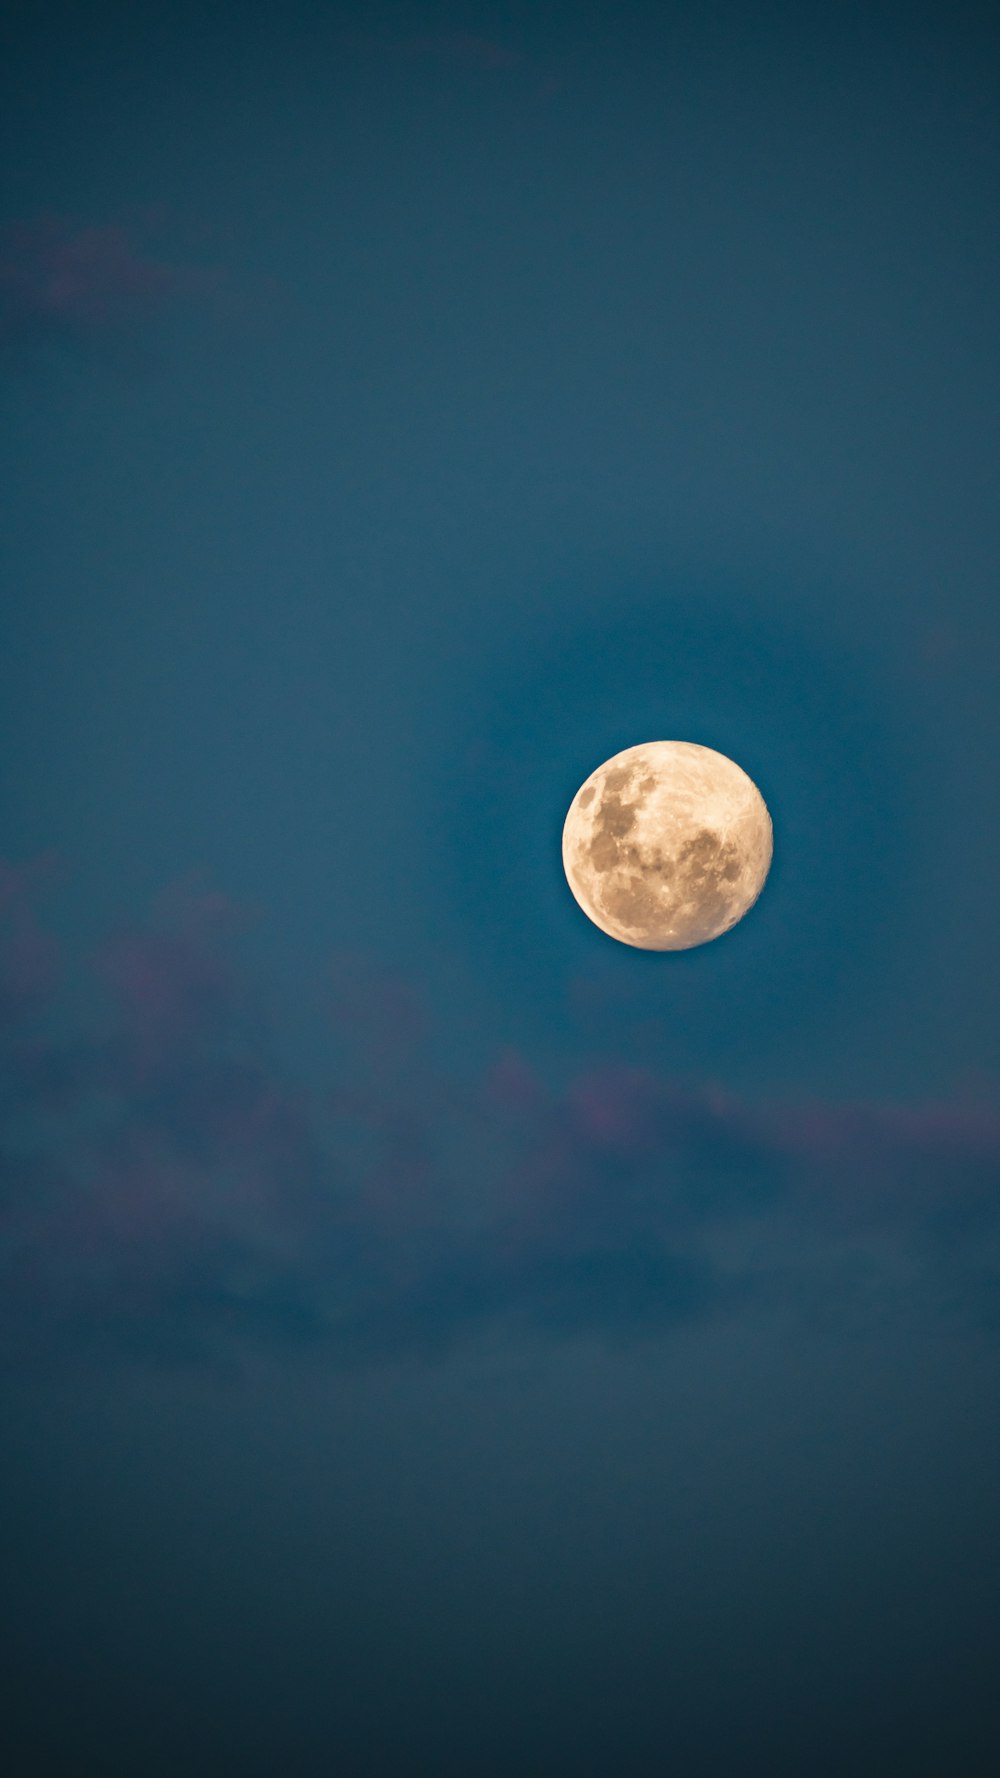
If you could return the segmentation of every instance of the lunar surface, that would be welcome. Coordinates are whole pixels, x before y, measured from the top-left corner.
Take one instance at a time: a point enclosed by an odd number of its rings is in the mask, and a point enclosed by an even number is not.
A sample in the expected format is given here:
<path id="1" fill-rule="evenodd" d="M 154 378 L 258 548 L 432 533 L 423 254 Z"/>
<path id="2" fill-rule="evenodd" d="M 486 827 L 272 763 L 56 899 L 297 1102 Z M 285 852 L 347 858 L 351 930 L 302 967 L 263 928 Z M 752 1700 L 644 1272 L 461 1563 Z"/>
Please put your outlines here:
<path id="1" fill-rule="evenodd" d="M 571 891 L 584 912 L 603 931 L 623 943 L 650 950 L 680 950 L 706 943 L 732 928 L 757 900 L 767 876 L 773 851 L 772 823 L 762 796 L 749 776 L 729 758 L 703 745 L 674 741 L 657 741 L 633 746 L 608 759 L 585 780 L 570 805 L 563 831 L 563 863 Z"/>

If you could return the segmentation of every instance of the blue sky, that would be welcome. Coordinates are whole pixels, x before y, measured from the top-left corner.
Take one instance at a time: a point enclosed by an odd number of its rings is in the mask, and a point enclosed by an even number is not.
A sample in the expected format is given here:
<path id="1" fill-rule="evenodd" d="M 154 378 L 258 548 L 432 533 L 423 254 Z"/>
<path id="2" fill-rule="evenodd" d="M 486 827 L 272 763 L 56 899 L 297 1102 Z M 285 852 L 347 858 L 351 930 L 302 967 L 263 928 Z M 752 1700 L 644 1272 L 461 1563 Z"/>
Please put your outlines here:
<path id="1" fill-rule="evenodd" d="M 985 9 L 593 6 L 16 9 L 4 27 L 0 333 L 5 508 L 0 656 L 0 1360 L 12 1456 L 2 1480 L 10 1746 L 24 1773 L 532 1773 L 552 1777 L 994 1771 L 999 1117 L 996 1008 L 997 29 Z M 761 786 L 775 821 L 775 864 L 760 903 L 729 936 L 687 954 L 636 953 L 588 924 L 561 875 L 560 826 L 575 788 L 611 752 L 648 738 L 694 739 L 733 756 Z"/>

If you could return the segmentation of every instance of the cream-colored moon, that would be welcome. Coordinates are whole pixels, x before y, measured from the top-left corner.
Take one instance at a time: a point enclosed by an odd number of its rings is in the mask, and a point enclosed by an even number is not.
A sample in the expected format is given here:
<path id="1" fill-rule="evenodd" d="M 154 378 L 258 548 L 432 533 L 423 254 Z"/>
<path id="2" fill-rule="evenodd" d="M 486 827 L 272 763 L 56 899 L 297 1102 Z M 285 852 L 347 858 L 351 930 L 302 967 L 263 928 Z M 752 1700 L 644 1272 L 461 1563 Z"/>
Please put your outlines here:
<path id="1" fill-rule="evenodd" d="M 763 798 L 750 777 L 729 758 L 703 745 L 674 741 L 658 741 L 632 746 L 609 759 L 586 778 L 570 805 L 563 830 L 562 855 L 569 886 L 582 909 L 599 928 L 621 942 L 648 950 L 680 950 L 706 943 L 732 928 L 756 901 L 766 880 L 773 852 L 772 823 Z"/>

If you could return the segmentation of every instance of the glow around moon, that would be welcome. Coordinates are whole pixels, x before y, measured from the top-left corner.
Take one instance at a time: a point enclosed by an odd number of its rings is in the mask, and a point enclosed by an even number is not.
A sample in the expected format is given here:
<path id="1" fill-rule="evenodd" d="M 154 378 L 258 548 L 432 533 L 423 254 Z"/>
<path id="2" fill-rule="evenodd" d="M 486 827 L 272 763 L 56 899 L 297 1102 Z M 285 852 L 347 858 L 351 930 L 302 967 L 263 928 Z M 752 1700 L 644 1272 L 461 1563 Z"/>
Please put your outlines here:
<path id="1" fill-rule="evenodd" d="M 756 901 L 766 880 L 773 852 L 772 824 L 764 800 L 750 777 L 729 758 L 703 745 L 676 741 L 656 741 L 630 747 L 609 759 L 589 776 L 575 795 L 565 820 L 561 846 L 568 884 L 581 908 L 600 929 L 621 942 L 648 950 L 680 950 L 706 943 L 732 928 Z"/>

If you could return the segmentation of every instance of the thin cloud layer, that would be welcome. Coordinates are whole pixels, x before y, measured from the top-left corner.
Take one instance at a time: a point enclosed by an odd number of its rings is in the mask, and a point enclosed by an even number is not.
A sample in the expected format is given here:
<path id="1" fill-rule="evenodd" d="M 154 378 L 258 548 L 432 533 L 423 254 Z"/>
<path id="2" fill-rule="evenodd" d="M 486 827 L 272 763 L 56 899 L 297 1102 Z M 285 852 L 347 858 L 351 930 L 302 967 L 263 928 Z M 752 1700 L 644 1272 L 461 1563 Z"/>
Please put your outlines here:
<path id="1" fill-rule="evenodd" d="M 923 1301 L 969 1307 L 983 1325 L 996 1324 L 1000 1290 L 1000 1118 L 981 1107 L 747 1103 L 720 1090 L 611 1064 L 576 1071 L 558 1087 L 514 1050 L 500 1052 L 478 1078 L 451 1078 L 435 1062 L 432 1023 L 417 987 L 362 959 L 340 959 L 328 974 L 328 1078 L 305 1085 L 276 1056 L 262 993 L 237 958 L 244 911 L 190 879 L 162 898 L 146 926 L 116 935 L 91 962 L 106 999 L 86 1030 L 57 1034 L 56 952 L 33 906 L 47 871 L 5 865 L 0 872 L 0 1008 L 4 1008 L 0 1218 L 0 1345 L 6 1365 L 126 1352 L 159 1361 L 203 1361 L 249 1349 L 325 1352 L 338 1363 L 450 1346 L 501 1320 L 552 1338 L 585 1333 L 630 1339 L 704 1316 L 814 1308 L 818 1294 L 842 1313 L 882 1308 L 901 1287 Z"/>
<path id="2" fill-rule="evenodd" d="M 492 71 L 504 71 L 520 66 L 524 59 L 521 51 L 506 43 L 475 33 L 455 32 L 420 34 L 384 33 L 345 31 L 340 34 L 340 42 L 347 48 L 394 59 L 443 61 L 462 68 Z"/>
<path id="3" fill-rule="evenodd" d="M 86 224 L 68 217 L 46 216 L 11 226 L 0 235 L 0 341 L 8 346 L 43 341 L 96 345 L 138 332 L 172 305 L 213 292 L 219 285 L 219 270 L 172 262 L 147 249 L 136 231 L 120 223 Z"/>

